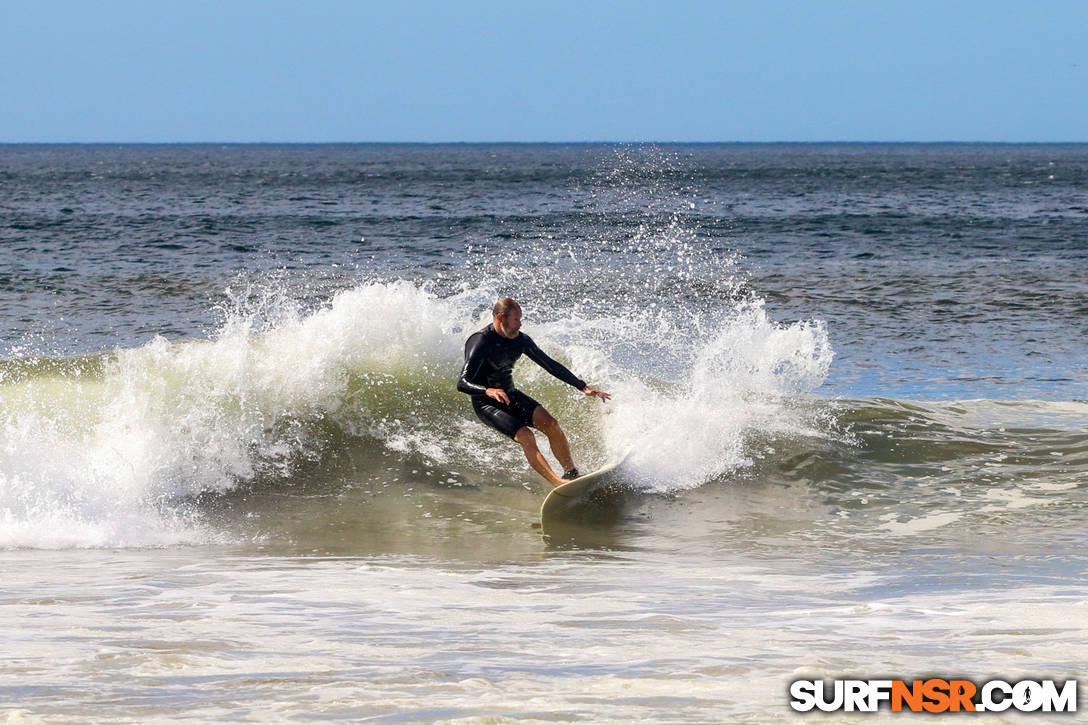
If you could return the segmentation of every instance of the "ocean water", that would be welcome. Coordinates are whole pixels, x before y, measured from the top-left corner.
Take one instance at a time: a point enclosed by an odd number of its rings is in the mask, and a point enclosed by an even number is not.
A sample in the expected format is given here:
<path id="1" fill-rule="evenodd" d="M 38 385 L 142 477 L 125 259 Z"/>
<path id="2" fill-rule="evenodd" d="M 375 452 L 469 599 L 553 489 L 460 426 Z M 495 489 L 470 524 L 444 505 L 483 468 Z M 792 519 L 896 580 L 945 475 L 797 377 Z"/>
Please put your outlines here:
<path id="1" fill-rule="evenodd" d="M 889 145 L 45 146 L 0 146 L 0 721 L 9 722 L 786 722 L 796 720 L 787 693 L 791 680 L 840 677 L 1088 679 L 1088 146 Z M 537 510 L 547 489 L 511 443 L 478 422 L 456 387 L 465 337 L 488 322 L 491 303 L 509 294 L 524 305 L 524 329 L 548 352 L 614 399 L 607 405 L 580 395 L 523 360 L 515 379 L 562 421 L 583 470 L 628 453 L 627 488 L 608 515 L 541 529 Z M 972 721 L 1018 721 L 1008 713 Z"/>

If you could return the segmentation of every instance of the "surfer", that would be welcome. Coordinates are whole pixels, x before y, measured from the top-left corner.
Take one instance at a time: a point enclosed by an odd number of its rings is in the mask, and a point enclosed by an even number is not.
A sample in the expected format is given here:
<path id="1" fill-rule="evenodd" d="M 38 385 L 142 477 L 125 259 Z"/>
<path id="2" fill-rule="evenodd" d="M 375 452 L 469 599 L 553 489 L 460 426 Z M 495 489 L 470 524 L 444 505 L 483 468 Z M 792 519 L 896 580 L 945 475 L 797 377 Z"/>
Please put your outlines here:
<path id="1" fill-rule="evenodd" d="M 515 362 L 524 354 L 552 375 L 591 396 L 607 402 L 612 395 L 589 386 L 565 367 L 541 351 L 529 336 L 521 332 L 522 310 L 516 301 L 508 297 L 500 300 L 493 306 L 493 322 L 485 328 L 471 335 L 465 344 L 465 364 L 457 385 L 459 391 L 469 394 L 476 414 L 484 423 L 506 435 L 521 445 L 531 467 L 554 486 L 578 477 L 580 472 L 574 465 L 567 439 L 559 424 L 542 405 L 515 387 L 512 374 Z M 562 477 L 557 476 L 537 446 L 535 436 L 530 427 L 540 430 L 548 437 L 551 449 L 564 471 Z"/>

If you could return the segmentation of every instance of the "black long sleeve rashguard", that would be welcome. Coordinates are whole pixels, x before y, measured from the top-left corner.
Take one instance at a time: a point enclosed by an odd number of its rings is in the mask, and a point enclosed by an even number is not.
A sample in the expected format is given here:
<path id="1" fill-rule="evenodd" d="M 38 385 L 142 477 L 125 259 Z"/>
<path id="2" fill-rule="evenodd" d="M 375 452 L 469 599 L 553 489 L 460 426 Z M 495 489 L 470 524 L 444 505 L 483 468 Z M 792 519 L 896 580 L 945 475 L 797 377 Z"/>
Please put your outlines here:
<path id="1" fill-rule="evenodd" d="M 508 392 L 515 389 L 513 378 L 514 363 L 524 354 L 553 376 L 580 390 L 588 385 L 564 366 L 545 354 L 528 335 L 521 333 L 512 340 L 499 334 L 491 324 L 467 338 L 465 349 L 465 364 L 457 385 L 458 390 L 472 396 L 486 395 L 487 388 L 498 388 Z"/>

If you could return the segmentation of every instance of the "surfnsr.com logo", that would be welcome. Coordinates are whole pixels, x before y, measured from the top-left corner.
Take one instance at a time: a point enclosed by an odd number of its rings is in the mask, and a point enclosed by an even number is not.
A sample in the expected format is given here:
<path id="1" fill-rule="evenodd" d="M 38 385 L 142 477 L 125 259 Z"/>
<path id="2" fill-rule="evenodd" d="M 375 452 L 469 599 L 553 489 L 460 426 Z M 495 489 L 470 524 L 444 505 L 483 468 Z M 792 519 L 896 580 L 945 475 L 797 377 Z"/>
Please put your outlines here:
<path id="1" fill-rule="evenodd" d="M 931 678 L 924 680 L 860 679 L 832 680 L 796 680 L 789 686 L 790 706 L 797 712 L 821 711 L 876 712 L 885 704 L 894 712 L 906 711 L 935 713 L 958 712 L 1003 712 L 1011 709 L 1020 712 L 1077 712 L 1077 680 L 1023 680 L 1011 683 L 1001 680 L 991 680 L 978 685 L 969 680 Z"/>

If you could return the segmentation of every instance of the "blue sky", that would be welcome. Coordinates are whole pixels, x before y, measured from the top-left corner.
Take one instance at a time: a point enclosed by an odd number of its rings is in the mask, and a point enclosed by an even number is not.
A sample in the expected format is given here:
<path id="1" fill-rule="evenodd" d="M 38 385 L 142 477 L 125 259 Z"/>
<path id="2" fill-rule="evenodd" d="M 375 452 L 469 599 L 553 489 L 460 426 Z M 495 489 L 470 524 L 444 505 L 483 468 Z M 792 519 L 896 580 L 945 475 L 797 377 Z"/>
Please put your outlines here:
<path id="1" fill-rule="evenodd" d="M 222 142 L 753 141 L 985 141 L 1034 142 L 1088 141 L 1088 1 L 1036 0 L 1032 2 L 899 0 L 595 2 L 591 0 L 405 2 L 234 0 L 0 0 L 0 142 Z"/>

